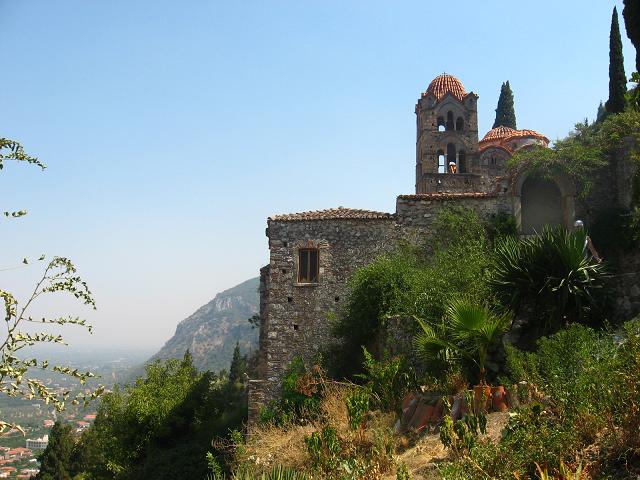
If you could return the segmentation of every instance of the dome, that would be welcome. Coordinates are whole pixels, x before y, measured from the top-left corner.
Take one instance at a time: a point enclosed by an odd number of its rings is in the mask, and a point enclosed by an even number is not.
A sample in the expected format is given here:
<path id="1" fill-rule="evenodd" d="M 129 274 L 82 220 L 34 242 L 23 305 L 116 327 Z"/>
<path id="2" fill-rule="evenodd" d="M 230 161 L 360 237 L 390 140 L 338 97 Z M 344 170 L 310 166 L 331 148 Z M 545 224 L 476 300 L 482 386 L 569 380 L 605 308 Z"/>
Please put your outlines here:
<path id="1" fill-rule="evenodd" d="M 516 135 L 517 130 L 515 130 L 509 127 L 503 126 L 499 126 L 494 128 L 487 133 L 480 141 L 481 142 L 491 141 L 509 138 Z"/>
<path id="2" fill-rule="evenodd" d="M 451 93 L 456 98 L 461 101 L 462 101 L 467 94 L 462 83 L 455 77 L 446 73 L 436 77 L 429 85 L 427 89 L 422 96 L 425 96 L 430 93 L 438 100 L 444 97 L 446 93 Z"/>
<path id="3" fill-rule="evenodd" d="M 517 130 L 504 126 L 499 126 L 489 131 L 479 142 L 481 150 L 490 146 L 502 146 L 510 150 L 510 147 L 506 145 L 510 140 L 528 138 L 533 138 L 542 141 L 545 146 L 549 144 L 549 139 L 543 135 L 533 130 L 525 129 L 521 130 Z"/>

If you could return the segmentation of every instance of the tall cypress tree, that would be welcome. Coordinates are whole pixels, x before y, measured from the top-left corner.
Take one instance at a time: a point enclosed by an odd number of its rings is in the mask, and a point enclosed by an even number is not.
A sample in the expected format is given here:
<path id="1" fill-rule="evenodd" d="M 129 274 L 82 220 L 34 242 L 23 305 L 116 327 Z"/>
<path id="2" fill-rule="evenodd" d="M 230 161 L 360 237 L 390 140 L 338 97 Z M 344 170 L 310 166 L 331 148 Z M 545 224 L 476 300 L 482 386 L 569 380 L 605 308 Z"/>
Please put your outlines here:
<path id="1" fill-rule="evenodd" d="M 617 9 L 614 7 L 612 15 L 610 35 L 610 50 L 609 54 L 610 58 L 609 69 L 609 98 L 605 105 L 607 113 L 618 113 L 623 111 L 625 107 L 626 79 L 623 62 L 622 43 L 619 28 Z"/>
<path id="2" fill-rule="evenodd" d="M 627 35 L 634 46 L 636 50 L 636 71 L 640 72 L 640 0 L 624 0 L 624 8 L 622 13 L 624 18 Z"/>
<path id="3" fill-rule="evenodd" d="M 72 476 L 71 471 L 71 458 L 75 443 L 72 426 L 68 424 L 63 424 L 56 422 L 50 432 L 48 445 L 39 458 L 41 463 L 40 470 L 35 480 L 71 480 Z"/>
<path id="4" fill-rule="evenodd" d="M 242 380 L 243 374 L 246 373 L 246 357 L 241 355 L 238 341 L 234 349 L 232 361 L 230 366 L 229 377 L 229 382 L 234 383 Z"/>
<path id="5" fill-rule="evenodd" d="M 512 91 L 510 87 L 509 81 L 502 84 L 499 98 L 496 110 L 496 117 L 492 128 L 495 128 L 499 126 L 504 126 L 516 129 L 516 119 L 514 107 L 514 100 Z"/>
<path id="6" fill-rule="evenodd" d="M 596 122 L 599 122 L 603 120 L 606 116 L 606 110 L 601 100 L 597 109 Z"/>

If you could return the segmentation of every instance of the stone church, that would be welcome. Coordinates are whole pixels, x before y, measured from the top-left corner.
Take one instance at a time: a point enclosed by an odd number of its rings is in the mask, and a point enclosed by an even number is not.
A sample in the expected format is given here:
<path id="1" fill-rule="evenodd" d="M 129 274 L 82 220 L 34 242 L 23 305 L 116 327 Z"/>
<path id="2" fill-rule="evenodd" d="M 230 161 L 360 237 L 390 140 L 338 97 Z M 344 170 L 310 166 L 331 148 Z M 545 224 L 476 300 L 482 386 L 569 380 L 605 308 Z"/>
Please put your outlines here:
<path id="1" fill-rule="evenodd" d="M 379 255 L 392 250 L 401 241 L 417 242 L 429 236 L 432 223 L 438 211 L 445 206 L 460 205 L 473 209 L 483 217 L 506 212 L 513 215 L 521 232 L 529 234 L 547 224 L 574 225 L 574 193 L 569 182 L 548 180 L 522 173 L 508 173 L 507 162 L 516 150 L 533 145 L 547 146 L 550 140 L 534 130 L 516 130 L 502 126 L 491 130 L 479 141 L 477 115 L 478 94 L 467 91 L 459 79 L 444 73 L 436 77 L 417 101 L 415 111 L 417 123 L 415 192 L 397 196 L 395 213 L 342 208 L 278 215 L 268 218 L 266 231 L 270 253 L 269 263 L 260 270 L 260 322 L 258 378 L 249 382 L 250 423 L 260 407 L 279 395 L 283 373 L 295 355 L 310 361 L 330 340 L 329 315 L 340 310 L 347 294 L 347 281 L 353 272 Z"/>

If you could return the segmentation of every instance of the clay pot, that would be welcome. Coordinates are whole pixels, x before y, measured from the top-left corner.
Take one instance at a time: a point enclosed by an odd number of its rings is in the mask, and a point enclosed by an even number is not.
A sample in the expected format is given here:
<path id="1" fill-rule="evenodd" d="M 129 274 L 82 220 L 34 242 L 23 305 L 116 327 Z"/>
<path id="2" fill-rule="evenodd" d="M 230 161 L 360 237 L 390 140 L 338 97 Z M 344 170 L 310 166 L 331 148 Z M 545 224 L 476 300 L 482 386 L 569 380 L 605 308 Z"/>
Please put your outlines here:
<path id="1" fill-rule="evenodd" d="M 434 410 L 435 410 L 433 406 L 429 405 L 426 406 L 426 407 L 424 416 L 420 423 L 418 427 L 418 431 L 424 428 L 431 420 L 433 416 Z"/>
<path id="2" fill-rule="evenodd" d="M 493 410 L 499 412 L 505 412 L 508 408 L 506 401 L 506 394 L 505 390 L 503 386 L 498 386 L 494 387 L 491 387 L 491 401 Z"/>
<path id="3" fill-rule="evenodd" d="M 476 412 L 485 411 L 485 412 L 490 408 L 491 402 L 491 388 L 487 385 L 478 385 L 473 387 L 474 393 L 474 409 Z M 483 405 L 482 401 L 483 395 L 485 400 Z"/>

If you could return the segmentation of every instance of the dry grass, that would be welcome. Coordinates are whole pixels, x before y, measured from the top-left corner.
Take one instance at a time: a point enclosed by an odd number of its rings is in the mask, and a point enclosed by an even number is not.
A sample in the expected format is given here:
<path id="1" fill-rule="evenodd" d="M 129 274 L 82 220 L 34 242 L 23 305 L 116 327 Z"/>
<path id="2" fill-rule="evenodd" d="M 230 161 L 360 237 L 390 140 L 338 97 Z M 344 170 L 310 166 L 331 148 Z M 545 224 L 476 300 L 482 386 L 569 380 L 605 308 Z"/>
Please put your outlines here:
<path id="1" fill-rule="evenodd" d="M 278 464 L 297 470 L 317 475 L 313 470 L 304 439 L 329 424 L 335 428 L 339 437 L 343 440 L 350 453 L 359 455 L 358 449 L 376 442 L 376 435 L 388 435 L 393 426 L 395 419 L 393 414 L 372 413 L 367 421 L 366 429 L 361 432 L 350 431 L 345 399 L 351 389 L 348 385 L 338 384 L 328 384 L 320 408 L 321 413 L 318 419 L 307 425 L 263 426 L 255 427 L 238 461 L 250 463 L 256 471 L 263 472 Z M 436 464 L 448 458 L 449 452 L 443 447 L 437 432 L 418 437 L 411 442 L 406 436 L 395 438 L 396 448 L 400 453 L 391 458 L 379 458 L 367 478 L 372 480 L 376 479 L 391 480 L 395 479 L 395 470 L 392 465 L 406 464 L 414 480 L 434 480 L 440 478 L 436 470 Z M 502 431 L 508 420 L 508 413 L 490 413 L 488 417 L 486 438 L 494 442 L 498 441 Z"/>
<path id="2" fill-rule="evenodd" d="M 413 446 L 395 456 L 394 460 L 397 465 L 404 463 L 407 467 L 412 476 L 413 480 L 432 480 L 441 479 L 436 469 L 436 464 L 449 458 L 449 453 L 442 444 L 439 438 L 438 432 L 424 435 L 418 439 Z M 499 441 L 502 431 L 506 425 L 509 417 L 508 412 L 502 413 L 492 413 L 487 415 L 487 430 L 486 435 L 482 437 L 493 442 Z M 395 479 L 395 470 L 383 477 L 383 480 L 390 480 Z M 399 443 L 402 444 L 401 438 Z"/>
<path id="3" fill-rule="evenodd" d="M 320 406 L 320 416 L 306 425 L 289 425 L 279 426 L 269 425 L 257 426 L 253 429 L 242 452 L 237 452 L 237 462 L 250 464 L 256 472 L 266 472 L 276 465 L 280 465 L 312 474 L 317 473 L 312 471 L 311 460 L 306 447 L 305 438 L 328 425 L 332 426 L 343 444 L 343 455 L 359 458 L 365 452 L 371 453 L 373 446 L 380 443 L 380 438 L 390 438 L 395 419 L 394 414 L 371 413 L 366 422 L 366 429 L 354 432 L 350 429 L 348 414 L 345 401 L 353 386 L 342 384 L 326 383 Z M 390 456 L 378 455 L 379 458 L 372 458 L 372 472 L 366 478 L 373 480 L 392 467 L 392 460 Z"/>

